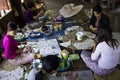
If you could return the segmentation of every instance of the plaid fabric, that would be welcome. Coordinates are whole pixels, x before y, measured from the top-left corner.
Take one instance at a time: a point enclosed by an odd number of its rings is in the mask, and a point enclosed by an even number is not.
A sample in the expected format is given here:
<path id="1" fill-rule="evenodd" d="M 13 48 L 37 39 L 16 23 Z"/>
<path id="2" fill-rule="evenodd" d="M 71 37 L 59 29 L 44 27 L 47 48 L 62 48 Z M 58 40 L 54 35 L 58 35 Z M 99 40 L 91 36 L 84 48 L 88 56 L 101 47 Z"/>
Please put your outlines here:
<path id="1" fill-rule="evenodd" d="M 115 70 L 115 68 L 109 69 L 101 69 L 98 65 L 98 60 L 93 61 L 92 59 L 91 61 L 91 52 L 87 51 L 82 51 L 81 53 L 81 57 L 88 67 L 95 73 L 99 75 L 107 75 Z"/>

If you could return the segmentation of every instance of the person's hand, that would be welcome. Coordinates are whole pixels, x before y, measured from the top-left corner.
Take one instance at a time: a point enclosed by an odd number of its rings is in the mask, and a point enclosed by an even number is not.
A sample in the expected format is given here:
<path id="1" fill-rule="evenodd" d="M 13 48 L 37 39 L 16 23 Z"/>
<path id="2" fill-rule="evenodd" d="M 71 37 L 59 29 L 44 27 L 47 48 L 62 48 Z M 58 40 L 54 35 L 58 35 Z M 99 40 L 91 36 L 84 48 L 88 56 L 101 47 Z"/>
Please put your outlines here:
<path id="1" fill-rule="evenodd" d="M 45 10 L 41 10 L 37 15 L 39 18 L 41 16 L 44 11 Z"/>
<path id="2" fill-rule="evenodd" d="M 93 25 L 90 25 L 89 27 L 92 31 L 93 29 Z"/>
<path id="3" fill-rule="evenodd" d="M 95 31 L 99 30 L 98 29 L 97 27 L 93 27 L 93 25 L 90 25 L 89 29 L 90 27 L 90 30 Z"/>
<path id="4" fill-rule="evenodd" d="M 97 44 L 95 40 L 93 46 L 93 51 L 91 52 L 94 52 L 96 48 Z"/>
<path id="5" fill-rule="evenodd" d="M 94 26 L 92 30 L 95 31 L 99 29 L 95 27 Z"/>
<path id="6" fill-rule="evenodd" d="M 24 42 L 20 42 L 20 44 L 27 44 L 27 41 L 22 41 Z"/>
<path id="7" fill-rule="evenodd" d="M 42 17 L 43 10 L 42 10 L 35 16 L 33 16 L 34 21 L 35 20 L 39 18 L 41 15 Z"/>
<path id="8" fill-rule="evenodd" d="M 23 50 L 23 52 L 28 53 L 28 52 L 32 53 L 33 51 L 32 47 L 28 46 L 26 46 Z"/>
<path id="9" fill-rule="evenodd" d="M 15 52 L 18 54 L 20 54 L 24 51 L 23 50 L 22 48 L 17 48 L 19 49 Z"/>
<path id="10" fill-rule="evenodd" d="M 95 40 L 93 46 L 94 47 L 96 47 L 97 44 Z"/>

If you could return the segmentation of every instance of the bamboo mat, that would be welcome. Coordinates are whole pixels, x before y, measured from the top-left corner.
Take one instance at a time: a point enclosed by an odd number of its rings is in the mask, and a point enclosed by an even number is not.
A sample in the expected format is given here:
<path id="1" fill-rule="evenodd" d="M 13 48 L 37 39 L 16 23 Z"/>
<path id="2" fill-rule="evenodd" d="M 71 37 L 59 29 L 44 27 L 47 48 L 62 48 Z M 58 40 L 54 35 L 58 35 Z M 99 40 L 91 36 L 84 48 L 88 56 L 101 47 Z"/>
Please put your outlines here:
<path id="1" fill-rule="evenodd" d="M 8 60 L 5 60 L 1 62 L 0 65 L 0 70 L 11 71 L 19 67 L 20 66 L 15 66 L 11 64 L 10 64 Z"/>

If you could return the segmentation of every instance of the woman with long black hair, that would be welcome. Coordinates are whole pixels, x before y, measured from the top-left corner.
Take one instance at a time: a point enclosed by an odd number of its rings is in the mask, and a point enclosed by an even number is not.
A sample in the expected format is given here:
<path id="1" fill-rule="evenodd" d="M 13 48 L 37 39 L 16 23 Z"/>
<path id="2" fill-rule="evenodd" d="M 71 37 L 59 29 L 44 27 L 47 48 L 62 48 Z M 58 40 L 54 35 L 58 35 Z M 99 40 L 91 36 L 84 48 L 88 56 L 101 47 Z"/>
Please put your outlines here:
<path id="1" fill-rule="evenodd" d="M 115 70 L 115 68 L 117 65 L 119 61 L 120 55 L 120 44 L 117 40 L 112 38 L 112 32 L 110 28 L 106 27 L 103 27 L 99 29 L 98 34 L 99 32 L 98 37 L 98 42 L 97 46 L 95 42 L 95 44 L 92 52 L 86 51 L 82 51 L 81 56 L 81 57 L 83 60 L 91 70 L 95 73 L 99 75 L 106 75 L 110 73 Z"/>

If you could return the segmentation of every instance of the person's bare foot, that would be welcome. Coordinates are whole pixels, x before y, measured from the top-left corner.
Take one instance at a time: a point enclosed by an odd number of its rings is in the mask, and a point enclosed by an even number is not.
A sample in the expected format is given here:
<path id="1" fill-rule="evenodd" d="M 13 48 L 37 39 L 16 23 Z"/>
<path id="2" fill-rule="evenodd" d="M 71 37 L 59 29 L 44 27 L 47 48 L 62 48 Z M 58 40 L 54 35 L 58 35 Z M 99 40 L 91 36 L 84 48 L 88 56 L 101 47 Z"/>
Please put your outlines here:
<path id="1" fill-rule="evenodd" d="M 74 71 L 73 78 L 72 80 L 76 80 L 78 76 L 78 74 L 79 73 L 75 72 Z"/>

